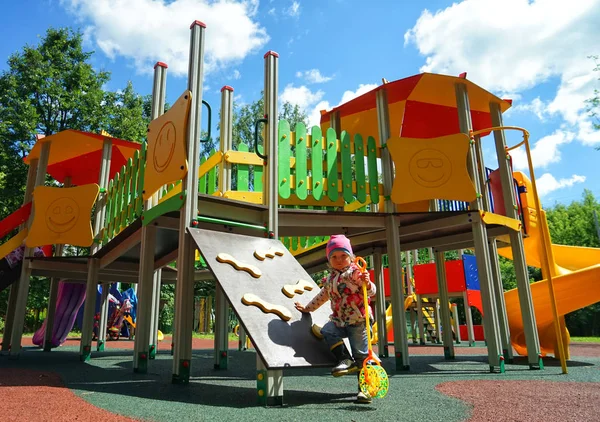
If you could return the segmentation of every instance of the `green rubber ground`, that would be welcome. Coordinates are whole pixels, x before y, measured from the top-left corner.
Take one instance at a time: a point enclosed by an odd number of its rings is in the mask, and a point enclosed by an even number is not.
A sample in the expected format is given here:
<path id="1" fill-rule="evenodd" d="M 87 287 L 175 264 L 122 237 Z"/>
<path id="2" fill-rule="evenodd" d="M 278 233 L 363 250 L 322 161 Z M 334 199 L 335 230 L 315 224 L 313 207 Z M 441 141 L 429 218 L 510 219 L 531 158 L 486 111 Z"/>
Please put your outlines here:
<path id="1" fill-rule="evenodd" d="M 284 371 L 284 407 L 257 407 L 255 374 L 256 356 L 254 351 L 230 351 L 229 370 L 213 370 L 213 350 L 194 350 L 191 370 L 192 378 L 189 385 L 175 385 L 171 383 L 172 357 L 168 352 L 159 352 L 154 361 L 150 361 L 148 374 L 134 374 L 132 368 L 132 350 L 112 350 L 96 353 L 90 363 L 80 363 L 76 348 L 62 348 L 49 353 L 26 347 L 18 360 L 9 360 L 7 356 L 0 356 L 0 383 L 2 368 L 27 368 L 58 372 L 67 386 L 91 404 L 125 416 L 155 421 L 179 421 L 224 420 L 241 418 L 245 421 L 283 420 L 288 421 L 332 421 L 371 420 L 392 421 L 399 420 L 458 421 L 468 419 L 471 410 L 469 405 L 437 392 L 434 387 L 443 382 L 461 380 L 526 380 L 600 382 L 600 357 L 572 358 L 569 362 L 569 375 L 562 375 L 558 361 L 547 358 L 545 370 L 529 370 L 524 359 L 517 359 L 517 364 L 507 365 L 505 374 L 489 374 L 486 356 L 457 356 L 456 361 L 445 361 L 442 356 L 410 356 L 411 371 L 394 374 L 392 359 L 384 359 L 383 364 L 390 376 L 390 389 L 386 398 L 374 400 L 372 405 L 361 405 L 353 403 L 357 388 L 355 376 L 332 378 L 328 369 L 292 369 Z"/>

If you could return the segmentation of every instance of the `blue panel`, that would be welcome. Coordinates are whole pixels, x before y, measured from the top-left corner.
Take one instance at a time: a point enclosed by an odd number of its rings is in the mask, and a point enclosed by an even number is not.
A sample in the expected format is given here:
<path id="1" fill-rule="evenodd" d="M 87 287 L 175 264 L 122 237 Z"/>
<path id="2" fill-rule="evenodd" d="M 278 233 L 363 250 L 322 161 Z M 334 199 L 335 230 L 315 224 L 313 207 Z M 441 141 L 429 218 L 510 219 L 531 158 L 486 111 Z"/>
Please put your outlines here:
<path id="1" fill-rule="evenodd" d="M 463 261 L 465 274 L 466 284 L 468 290 L 480 290 L 480 285 L 477 266 L 476 261 L 476 257 L 473 255 L 468 255 L 464 254 L 463 257 Z"/>

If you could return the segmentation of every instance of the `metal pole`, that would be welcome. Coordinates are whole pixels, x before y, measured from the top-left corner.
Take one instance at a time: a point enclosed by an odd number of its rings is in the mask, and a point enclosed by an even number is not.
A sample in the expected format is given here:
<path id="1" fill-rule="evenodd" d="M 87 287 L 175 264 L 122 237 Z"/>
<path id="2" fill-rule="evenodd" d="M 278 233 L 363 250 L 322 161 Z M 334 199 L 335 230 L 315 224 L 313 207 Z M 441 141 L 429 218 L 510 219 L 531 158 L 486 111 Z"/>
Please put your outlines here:
<path id="1" fill-rule="evenodd" d="M 445 359 L 454 359 L 455 355 L 454 346 L 452 338 L 452 328 L 449 307 L 449 301 L 444 252 L 435 251 L 436 269 L 440 307 L 442 330 L 440 326 L 436 327 L 438 332 L 438 339 L 441 335 L 444 348 L 444 355 Z"/>
<path id="2" fill-rule="evenodd" d="M 483 206 L 481 195 L 481 188 L 477 174 L 476 151 L 473 143 L 471 143 L 467 161 L 467 168 L 479 197 L 469 205 L 473 215 L 472 229 L 482 297 L 482 304 L 485 316 L 484 323 L 486 330 L 486 339 L 488 343 L 488 358 L 491 372 L 495 367 L 499 367 L 502 373 L 504 370 L 504 359 L 502 355 L 501 342 L 498 332 L 498 319 L 495 305 L 495 297 L 491 275 L 490 256 L 487 239 L 487 232 L 484 224 L 479 217 L 479 211 Z M 470 105 L 466 85 L 457 81 L 455 87 L 460 131 L 468 135 L 472 129 Z"/>
<path id="3" fill-rule="evenodd" d="M 523 320 L 524 332 L 528 356 L 528 362 L 531 369 L 543 368 L 540 351 L 539 339 L 536 324 L 536 320 L 534 311 L 524 250 L 523 235 L 521 231 L 511 231 L 509 234 L 517 283 L 520 308 Z M 517 203 L 514 191 L 513 176 L 506 150 L 506 143 L 503 131 L 494 131 L 494 137 L 502 188 L 504 202 L 507 218 L 519 219 L 517 208 Z M 490 113 L 492 126 L 502 126 L 502 113 L 498 103 L 490 102 Z"/>
<path id="4" fill-rule="evenodd" d="M 376 304 L 378 316 L 380 316 L 378 322 L 378 352 L 381 357 L 389 357 L 388 344 L 388 337 L 386 321 L 385 296 L 384 278 L 382 256 L 380 249 L 373 254 L 373 261 L 374 275 L 377 292 L 376 290 L 377 299 Z"/>
<path id="5" fill-rule="evenodd" d="M 29 290 L 30 277 L 31 271 L 28 258 L 33 255 L 33 249 L 29 247 L 25 247 L 24 251 L 22 268 L 20 278 L 18 282 L 18 290 L 15 305 L 13 329 L 11 339 L 9 357 L 11 359 L 18 359 L 20 353 L 22 336 L 23 332 L 26 307 Z M 42 145 L 35 180 L 35 187 L 44 185 L 48 163 L 51 143 L 42 141 Z M 25 228 L 30 229 L 33 219 L 35 211 L 34 205 Z"/>
<path id="6" fill-rule="evenodd" d="M 381 161 L 383 176 L 384 198 L 384 212 L 388 214 L 385 218 L 387 253 L 388 252 L 393 321 L 396 369 L 410 369 L 406 323 L 406 317 L 404 309 L 404 297 L 402 277 L 401 247 L 399 237 L 399 224 L 394 215 L 395 207 L 390 197 L 393 183 L 393 161 L 388 149 L 383 146 L 390 137 L 390 124 L 387 94 L 386 89 L 379 89 L 376 94 L 379 141 L 382 146 L 381 153 Z"/>
<path id="7" fill-rule="evenodd" d="M 225 295 L 221 287 L 217 282 L 215 292 L 215 330 L 214 353 L 214 365 L 215 369 L 227 369 L 228 365 L 228 354 L 229 344 L 228 340 L 229 322 L 229 305 Z M 225 85 L 221 90 L 220 134 L 220 149 L 224 156 L 226 152 L 232 149 L 233 101 L 233 88 Z M 223 193 L 231 189 L 231 164 L 223 157 L 220 168 L 219 183 L 219 191 Z"/>
<path id="8" fill-rule="evenodd" d="M 505 302 L 504 297 L 504 292 L 499 264 L 499 257 L 497 247 L 497 243 L 495 238 L 489 238 L 488 243 L 490 258 L 490 265 L 492 280 L 492 286 L 494 291 L 496 311 L 498 317 L 499 331 L 504 359 L 512 364 L 513 356 Z M 484 164 L 483 150 L 480 136 L 474 136 L 477 169 L 477 173 L 481 190 L 482 209 L 487 212 L 491 211 L 489 196 L 489 187 L 487 182 L 486 171 Z"/>
<path id="9" fill-rule="evenodd" d="M 93 318 L 95 312 L 98 280 L 99 260 L 95 258 L 88 259 L 88 275 L 86 285 L 86 299 L 84 305 L 84 309 L 82 325 L 82 331 L 80 347 L 80 360 L 87 361 L 91 358 L 91 347 L 93 332 Z M 107 199 L 106 190 L 110 173 L 112 146 L 112 138 L 104 137 L 101 164 L 99 178 L 99 184 L 102 196 L 97 202 L 97 206 L 94 217 L 94 235 L 97 236 L 100 232 L 104 220 L 103 217 L 105 212 Z M 105 338 L 106 329 L 104 324 L 104 332 L 99 330 L 98 335 L 98 343 L 97 347 L 100 351 Z M 97 252 L 100 246 L 96 241 L 91 248 L 91 256 Z M 107 309 L 103 311 L 107 314 Z"/>
<path id="10" fill-rule="evenodd" d="M 149 346 L 149 351 L 148 358 L 151 360 L 155 359 L 158 342 L 158 327 L 162 269 L 157 269 L 154 273 L 152 280 L 152 301 L 150 309 Z M 154 67 L 154 78 L 152 98 L 152 110 L 151 119 L 153 120 L 164 114 L 166 91 L 167 65 L 161 62 L 157 62 Z M 162 195 L 163 189 L 160 189 L 152 198 L 153 202 L 152 206 L 156 206 Z"/>
<path id="11" fill-rule="evenodd" d="M 265 130 L 264 149 L 267 154 L 267 159 L 265 163 L 265 176 L 263 204 L 268 206 L 268 233 L 270 238 L 278 238 L 278 128 L 278 109 L 277 105 L 278 85 L 278 63 L 279 55 L 273 51 L 268 51 L 264 56 L 264 114 L 267 121 Z M 283 370 L 268 369 L 257 353 L 256 363 L 257 367 L 257 382 L 258 404 L 263 405 L 283 405 Z"/>
<path id="12" fill-rule="evenodd" d="M 19 280 L 18 280 L 10 286 L 10 291 L 8 300 L 4 331 L 0 351 L 7 352 L 10 350 L 10 341 L 12 334 L 14 319 L 14 314 L 18 293 Z M 37 159 L 30 159 L 25 192 L 23 202 L 23 206 L 30 202 L 31 203 L 33 190 L 36 178 L 38 164 L 39 160 Z M 23 224 L 18 229 L 21 230 L 27 225 Z"/>
<path id="13" fill-rule="evenodd" d="M 186 139 L 187 143 L 188 171 L 182 182 L 182 186 L 188 194 L 180 212 L 179 233 L 179 249 L 177 263 L 177 278 L 175 302 L 175 331 L 173 355 L 173 372 L 172 379 L 173 383 L 189 383 L 192 352 L 192 341 L 194 297 L 194 278 L 195 248 L 193 240 L 187 230 L 198 214 L 198 181 L 199 153 L 198 143 L 200 136 L 204 56 L 205 24 L 199 21 L 194 21 L 190 28 L 190 53 L 188 83 L 188 89 L 192 94 L 192 98 Z"/>
<path id="14" fill-rule="evenodd" d="M 466 318 L 466 322 L 468 338 L 469 346 L 474 346 L 475 342 L 474 335 L 474 331 L 472 315 L 471 308 L 469 304 L 468 296 L 466 291 L 463 291 L 463 300 L 464 310 Z"/>

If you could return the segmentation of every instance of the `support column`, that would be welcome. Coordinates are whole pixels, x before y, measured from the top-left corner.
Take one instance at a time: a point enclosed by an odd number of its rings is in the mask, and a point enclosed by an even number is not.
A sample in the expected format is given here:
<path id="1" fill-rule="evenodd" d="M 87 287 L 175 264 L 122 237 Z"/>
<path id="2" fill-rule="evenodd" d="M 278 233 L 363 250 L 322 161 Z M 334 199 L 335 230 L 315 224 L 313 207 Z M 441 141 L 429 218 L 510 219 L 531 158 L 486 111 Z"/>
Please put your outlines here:
<path id="1" fill-rule="evenodd" d="M 524 251 L 523 236 L 521 231 L 510 231 L 509 234 L 517 283 L 520 308 L 523 321 L 525 338 L 528 356 L 528 361 L 530 369 L 538 369 L 543 368 L 543 363 L 541 358 L 539 340 L 528 275 Z M 504 202 L 507 217 L 518 219 L 517 204 L 514 189 L 513 177 L 509 162 L 509 158 L 506 153 L 506 143 L 503 131 L 494 131 L 494 137 L 501 181 Z M 499 104 L 491 102 L 490 107 L 490 114 L 493 126 L 498 127 L 503 125 L 501 110 Z"/>
<path id="2" fill-rule="evenodd" d="M 386 312 L 385 293 L 383 271 L 382 255 L 380 250 L 379 250 L 373 254 L 373 264 L 376 287 L 377 302 L 376 300 L 377 313 L 379 317 L 378 323 L 378 352 L 380 357 L 389 357 L 388 344 L 388 337 L 386 321 Z"/>
<path id="3" fill-rule="evenodd" d="M 154 273 L 152 281 L 152 303 L 149 309 L 151 319 L 150 323 L 149 342 L 149 351 L 148 358 L 151 360 L 155 359 L 158 342 L 158 333 L 160 294 L 162 282 L 162 269 L 157 269 Z M 154 67 L 154 79 L 152 97 L 152 102 L 151 119 L 155 119 L 163 114 L 165 105 L 167 70 L 168 66 L 165 63 L 157 62 Z M 152 196 L 152 206 L 156 206 L 162 195 L 163 189 L 159 189 L 159 191 Z"/>
<path id="4" fill-rule="evenodd" d="M 496 300 L 495 301 L 497 312 L 499 327 L 499 333 L 502 345 L 503 355 L 506 361 L 512 363 L 513 356 L 507 315 L 504 297 L 504 292 L 499 264 L 499 257 L 497 249 L 497 243 L 495 238 L 490 238 L 488 241 L 490 256 L 492 283 Z M 476 160 L 478 169 L 477 173 L 481 190 L 482 209 L 487 212 L 491 211 L 489 196 L 489 187 L 487 182 L 486 171 L 484 164 L 483 152 L 481 140 L 481 136 L 475 136 L 475 144 Z"/>
<path id="5" fill-rule="evenodd" d="M 475 345 L 474 332 L 473 320 L 472 315 L 471 308 L 469 304 L 468 296 L 466 291 L 463 291 L 463 300 L 464 310 L 466 318 L 466 322 L 468 338 L 469 346 L 471 347 Z"/>
<path id="6" fill-rule="evenodd" d="M 9 352 L 10 348 L 10 344 L 14 322 L 14 314 L 18 293 L 19 279 L 9 287 L 10 291 L 8 300 L 4 331 L 0 348 L 0 352 Z M 24 206 L 32 200 L 33 189 L 35 184 L 37 171 L 39 160 L 37 159 L 31 159 L 29 165 L 29 166 L 23 203 Z M 27 226 L 23 224 L 19 228 L 20 231 Z"/>
<path id="7" fill-rule="evenodd" d="M 264 56 L 264 114 L 267 121 L 265 130 L 264 149 L 267 154 L 264 172 L 265 176 L 263 200 L 263 204 L 268 206 L 268 233 L 270 238 L 278 238 L 278 133 L 278 109 L 277 105 L 278 85 L 278 64 L 279 54 L 269 50 Z M 268 369 L 257 352 L 257 383 L 258 405 L 283 405 L 283 371 Z"/>
<path id="8" fill-rule="evenodd" d="M 496 300 L 493 287 L 490 263 L 490 256 L 485 226 L 479 215 L 479 210 L 483 208 L 483 204 L 481 196 L 482 189 L 480 185 L 477 170 L 476 153 L 474 143 L 472 141 L 467 160 L 467 167 L 470 177 L 474 184 L 478 197 L 469 205 L 472 211 L 469 215 L 472 221 L 472 228 L 477 266 L 479 275 L 484 316 L 484 323 L 488 348 L 488 359 L 491 373 L 498 367 L 502 373 L 504 369 L 504 358 L 502 354 L 500 337 L 498 331 L 498 318 L 495 304 Z M 468 135 L 472 129 L 470 105 L 466 85 L 459 82 L 455 86 L 460 131 Z"/>
<path id="9" fill-rule="evenodd" d="M 110 287 L 110 283 L 100 283 L 101 290 L 100 303 L 100 308 L 98 324 L 98 334 L 96 344 L 96 351 L 104 351 L 105 347 L 106 338 L 108 329 L 109 307 L 109 303 L 108 298 Z M 97 297 L 96 291 L 94 296 Z"/>
<path id="10" fill-rule="evenodd" d="M 18 359 L 20 353 L 22 336 L 24 327 L 24 322 L 29 289 L 31 270 L 29 267 L 30 262 L 27 258 L 33 256 L 33 248 L 25 247 L 24 252 L 21 274 L 18 283 L 17 295 L 15 303 L 14 320 L 12 330 L 9 357 L 11 359 Z M 46 175 L 51 143 L 42 141 L 42 145 L 35 178 L 35 187 L 44 185 Z M 35 205 L 32 210 L 25 227 L 30 230 L 35 211 Z"/>
<path id="11" fill-rule="evenodd" d="M 80 361 L 88 361 L 91 357 L 91 346 L 93 334 L 93 320 L 96 307 L 96 301 L 98 280 L 99 260 L 91 257 L 88 261 L 88 274 L 86 286 L 86 299 L 84 303 L 84 309 L 82 325 L 82 331 L 80 347 Z M 106 191 L 110 174 L 112 147 L 112 138 L 106 136 L 104 140 L 99 179 L 100 192 L 102 196 L 97 202 L 94 218 L 94 236 L 97 237 L 100 233 L 105 217 L 107 197 Z M 98 340 L 98 348 L 101 348 L 100 340 L 104 342 L 106 331 L 106 327 L 102 333 L 99 325 Z M 99 241 L 95 241 L 91 248 L 91 256 L 93 257 L 100 247 Z"/>
<path id="12" fill-rule="evenodd" d="M 456 303 L 452 303 L 452 317 L 454 322 L 455 340 L 456 344 L 461 344 L 460 324 L 458 310 L 458 306 Z"/>
<path id="13" fill-rule="evenodd" d="M 438 332 L 438 339 L 441 335 L 444 349 L 444 355 L 445 359 L 455 359 L 455 354 L 452 336 L 452 327 L 449 306 L 449 299 L 446 273 L 444 252 L 435 251 L 435 255 L 437 279 L 438 285 L 438 290 L 440 303 L 441 323 L 442 325 L 436 328 Z"/>
<path id="14" fill-rule="evenodd" d="M 424 324 L 423 303 L 421 294 L 417 294 L 417 320 L 419 335 L 419 345 L 425 345 L 426 343 Z"/>
<path id="15" fill-rule="evenodd" d="M 215 293 L 215 330 L 214 353 L 214 365 L 215 369 L 228 369 L 228 355 L 229 343 L 228 339 L 229 325 L 229 305 L 225 295 L 220 285 L 216 280 Z M 220 149 L 223 154 L 232 149 L 233 143 L 232 137 L 233 97 L 233 88 L 229 86 L 224 86 L 221 90 L 220 133 Z M 219 185 L 219 191 L 223 193 L 231 189 L 231 165 L 224 157 L 220 164 Z"/>
<path id="16" fill-rule="evenodd" d="M 193 313 L 194 305 L 194 270 L 196 248 L 191 237 L 187 230 L 198 215 L 198 181 L 200 124 L 201 120 L 205 31 L 206 25 L 198 20 L 191 24 L 188 87 L 192 94 L 192 99 L 188 124 L 188 131 L 186 135 L 188 164 L 188 171 L 182 182 L 182 187 L 188 194 L 180 212 L 179 233 L 179 246 L 177 262 L 177 279 L 175 301 L 175 316 L 172 383 L 189 383 L 192 350 Z"/>
<path id="17" fill-rule="evenodd" d="M 395 206 L 391 200 L 391 193 L 393 181 L 393 162 L 388 149 L 383 146 L 390 137 L 390 125 L 387 92 L 384 88 L 376 92 L 376 96 L 379 140 L 381 147 L 381 162 L 383 174 L 384 198 L 384 212 L 388 214 L 385 218 L 386 239 L 390 276 L 394 337 L 394 345 L 397 370 L 406 370 L 410 368 L 408 352 L 408 344 L 406 326 L 406 315 L 404 309 L 404 303 L 405 299 L 403 289 L 401 253 L 401 247 L 399 237 L 399 223 L 395 217 Z"/>
<path id="18" fill-rule="evenodd" d="M 153 303 L 153 283 L 155 275 L 154 268 L 154 255 L 156 243 L 156 226 L 151 224 L 146 226 L 142 229 L 138 289 L 138 305 L 136 313 L 136 333 L 134 341 L 133 371 L 137 373 L 147 373 L 150 350 L 150 336 L 153 317 L 151 312 Z"/>

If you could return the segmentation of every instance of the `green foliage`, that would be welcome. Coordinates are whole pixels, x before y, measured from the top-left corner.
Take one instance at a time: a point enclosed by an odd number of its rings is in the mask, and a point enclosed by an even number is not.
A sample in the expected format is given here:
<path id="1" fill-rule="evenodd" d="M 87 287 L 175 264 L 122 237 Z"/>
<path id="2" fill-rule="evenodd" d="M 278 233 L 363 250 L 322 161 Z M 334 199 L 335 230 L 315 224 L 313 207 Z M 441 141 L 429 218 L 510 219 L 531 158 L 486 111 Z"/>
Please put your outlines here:
<path id="1" fill-rule="evenodd" d="M 106 93 L 105 104 L 103 112 L 110 117 L 106 124 L 105 129 L 111 136 L 140 143 L 145 140 L 147 132 L 147 128 L 151 120 L 151 95 L 143 96 L 136 93 L 131 82 L 128 82 L 126 88 L 121 91 Z"/>
<path id="2" fill-rule="evenodd" d="M 594 91 L 594 96 L 586 100 L 586 107 L 589 114 L 592 119 L 595 128 L 600 130 L 600 92 L 597 88 Z M 594 60 L 595 66 L 593 71 L 600 71 L 600 62 L 598 61 L 599 57 L 598 55 L 588 57 Z M 600 146 L 595 149 L 600 150 Z"/>
<path id="3" fill-rule="evenodd" d="M 600 215 L 600 205 L 590 190 L 584 190 L 581 201 L 575 201 L 568 205 L 558 204 L 546 211 L 547 215 L 548 223 L 553 243 L 576 246 L 596 247 L 600 247 L 600 242 L 596 228 L 594 218 L 594 211 Z"/>

